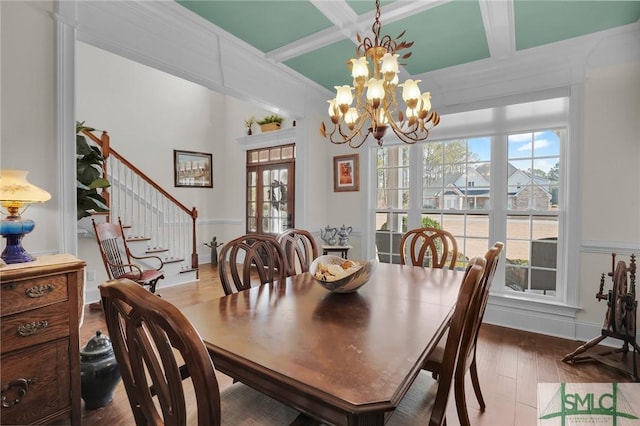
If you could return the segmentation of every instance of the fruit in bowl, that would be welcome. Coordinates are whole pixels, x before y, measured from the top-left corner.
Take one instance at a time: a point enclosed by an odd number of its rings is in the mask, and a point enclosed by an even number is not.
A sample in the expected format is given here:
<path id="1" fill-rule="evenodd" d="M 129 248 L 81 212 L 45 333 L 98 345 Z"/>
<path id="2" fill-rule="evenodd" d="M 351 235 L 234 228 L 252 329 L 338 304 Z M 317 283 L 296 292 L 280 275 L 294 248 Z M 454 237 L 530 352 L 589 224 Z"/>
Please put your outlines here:
<path id="1" fill-rule="evenodd" d="M 374 262 L 354 261 L 331 255 L 325 255 L 319 257 L 314 260 L 310 267 L 310 272 L 315 280 L 325 288 L 330 291 L 337 293 L 349 293 L 355 291 L 367 282 L 373 270 Z"/>

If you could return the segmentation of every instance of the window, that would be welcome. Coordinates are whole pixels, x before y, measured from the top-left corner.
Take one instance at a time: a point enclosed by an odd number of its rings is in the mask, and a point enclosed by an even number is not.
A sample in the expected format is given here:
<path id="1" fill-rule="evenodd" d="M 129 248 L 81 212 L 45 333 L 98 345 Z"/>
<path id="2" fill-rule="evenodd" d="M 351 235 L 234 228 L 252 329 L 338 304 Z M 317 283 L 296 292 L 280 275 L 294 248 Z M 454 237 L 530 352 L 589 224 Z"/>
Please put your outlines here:
<path id="1" fill-rule="evenodd" d="M 507 180 L 506 269 L 505 285 L 514 291 L 540 292 L 545 295 L 555 295 L 556 285 L 559 196 L 560 142 L 566 138 L 564 129 L 556 129 L 515 134 L 509 134 L 507 138 L 508 170 Z"/>
<path id="2" fill-rule="evenodd" d="M 464 268 L 468 259 L 478 253 L 484 254 L 489 244 L 489 222 L 491 194 L 491 149 L 492 139 L 488 137 L 478 137 L 474 138 L 424 143 L 421 151 L 423 180 L 422 184 L 423 202 L 419 212 L 422 226 L 426 225 L 447 230 L 453 234 L 457 241 L 461 255 L 458 266 Z"/>
<path id="3" fill-rule="evenodd" d="M 295 227 L 295 216 L 294 199 L 295 187 L 294 183 L 295 169 L 295 145 L 290 145 L 274 147 L 247 151 L 247 190 L 246 229 L 247 233 L 256 233 L 276 235 L 287 229 Z"/>
<path id="4" fill-rule="evenodd" d="M 392 263 L 400 263 L 399 248 L 399 242 L 403 232 L 407 230 L 407 216 L 409 204 L 409 146 L 398 146 L 387 148 L 380 148 L 377 152 L 377 178 L 376 201 L 376 245 L 378 252 L 378 257 L 381 262 Z"/>
<path id="5" fill-rule="evenodd" d="M 376 236 L 375 242 L 378 259 L 382 262 L 399 263 L 399 240 L 408 229 L 428 226 L 446 229 L 456 237 L 461 254 L 457 266 L 463 268 L 471 257 L 482 255 L 494 241 L 505 241 L 504 267 L 497 272 L 492 292 L 543 300 L 566 299 L 558 284 L 562 275 L 561 254 L 565 189 L 562 184 L 563 156 L 568 137 L 568 98 L 564 97 L 447 115 L 442 122 L 447 124 L 446 137 L 410 146 L 385 142 L 383 148 L 375 148 L 377 177 L 375 215 Z M 457 138 L 456 133 L 466 135 Z"/>

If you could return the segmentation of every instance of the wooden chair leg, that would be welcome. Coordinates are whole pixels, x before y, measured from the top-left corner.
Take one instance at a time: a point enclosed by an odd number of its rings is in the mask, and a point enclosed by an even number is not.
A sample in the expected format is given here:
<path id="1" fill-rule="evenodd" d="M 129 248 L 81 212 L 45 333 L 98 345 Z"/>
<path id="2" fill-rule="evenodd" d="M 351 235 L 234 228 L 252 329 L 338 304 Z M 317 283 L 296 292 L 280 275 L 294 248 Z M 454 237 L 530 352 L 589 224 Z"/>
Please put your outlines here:
<path id="1" fill-rule="evenodd" d="M 464 383 L 465 375 L 463 374 L 459 375 L 457 373 L 454 382 L 454 388 L 456 405 L 459 421 L 462 426 L 470 426 L 470 422 L 469 419 L 466 405 L 465 388 Z"/>
<path id="2" fill-rule="evenodd" d="M 471 379 L 474 391 L 478 402 L 480 407 L 481 412 L 484 412 L 486 407 L 481 390 L 477 370 L 477 366 L 475 356 L 470 366 L 470 371 Z"/>
<path id="3" fill-rule="evenodd" d="M 165 277 L 163 276 L 161 276 L 153 280 L 149 281 L 149 291 L 154 294 L 156 293 L 156 289 L 158 281 L 163 278 Z"/>

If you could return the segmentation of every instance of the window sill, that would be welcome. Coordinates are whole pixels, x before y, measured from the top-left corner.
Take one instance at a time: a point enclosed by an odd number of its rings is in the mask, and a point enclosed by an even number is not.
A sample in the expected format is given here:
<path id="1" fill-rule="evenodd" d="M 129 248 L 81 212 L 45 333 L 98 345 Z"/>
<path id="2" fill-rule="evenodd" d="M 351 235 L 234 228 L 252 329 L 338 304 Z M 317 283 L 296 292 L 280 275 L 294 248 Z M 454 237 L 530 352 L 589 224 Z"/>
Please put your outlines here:
<path id="1" fill-rule="evenodd" d="M 547 301 L 533 300 L 520 297 L 502 294 L 490 295 L 483 322 L 500 326 L 570 339 L 578 339 L 578 325 L 576 319 L 576 314 L 580 307 L 572 306 L 554 301 Z"/>
<path id="2" fill-rule="evenodd" d="M 583 308 L 566 304 L 553 300 L 545 300 L 522 297 L 517 295 L 503 294 L 490 294 L 488 304 L 495 306 L 506 307 L 521 310 L 535 311 L 535 312 L 562 316 L 569 318 L 575 318 L 577 311 Z"/>

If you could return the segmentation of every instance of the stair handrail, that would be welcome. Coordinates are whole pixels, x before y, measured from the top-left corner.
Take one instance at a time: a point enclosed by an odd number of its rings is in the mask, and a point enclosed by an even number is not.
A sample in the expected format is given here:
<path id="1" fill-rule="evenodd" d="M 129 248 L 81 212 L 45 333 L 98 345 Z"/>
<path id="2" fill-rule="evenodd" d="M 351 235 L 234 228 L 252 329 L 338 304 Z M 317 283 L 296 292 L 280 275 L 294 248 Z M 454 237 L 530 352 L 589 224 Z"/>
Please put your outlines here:
<path id="1" fill-rule="evenodd" d="M 143 172 L 110 146 L 110 137 L 107 132 L 103 130 L 100 139 L 88 130 L 84 128 L 81 132 L 100 147 L 102 155 L 105 160 L 105 167 L 103 167 L 103 176 L 106 180 L 107 170 L 106 164 L 111 154 L 156 190 L 191 217 L 192 221 L 192 242 L 191 269 L 198 269 L 198 259 L 196 243 L 196 220 L 199 215 L 195 206 L 190 209 L 176 199 Z M 105 198 L 110 203 L 108 192 Z"/>

